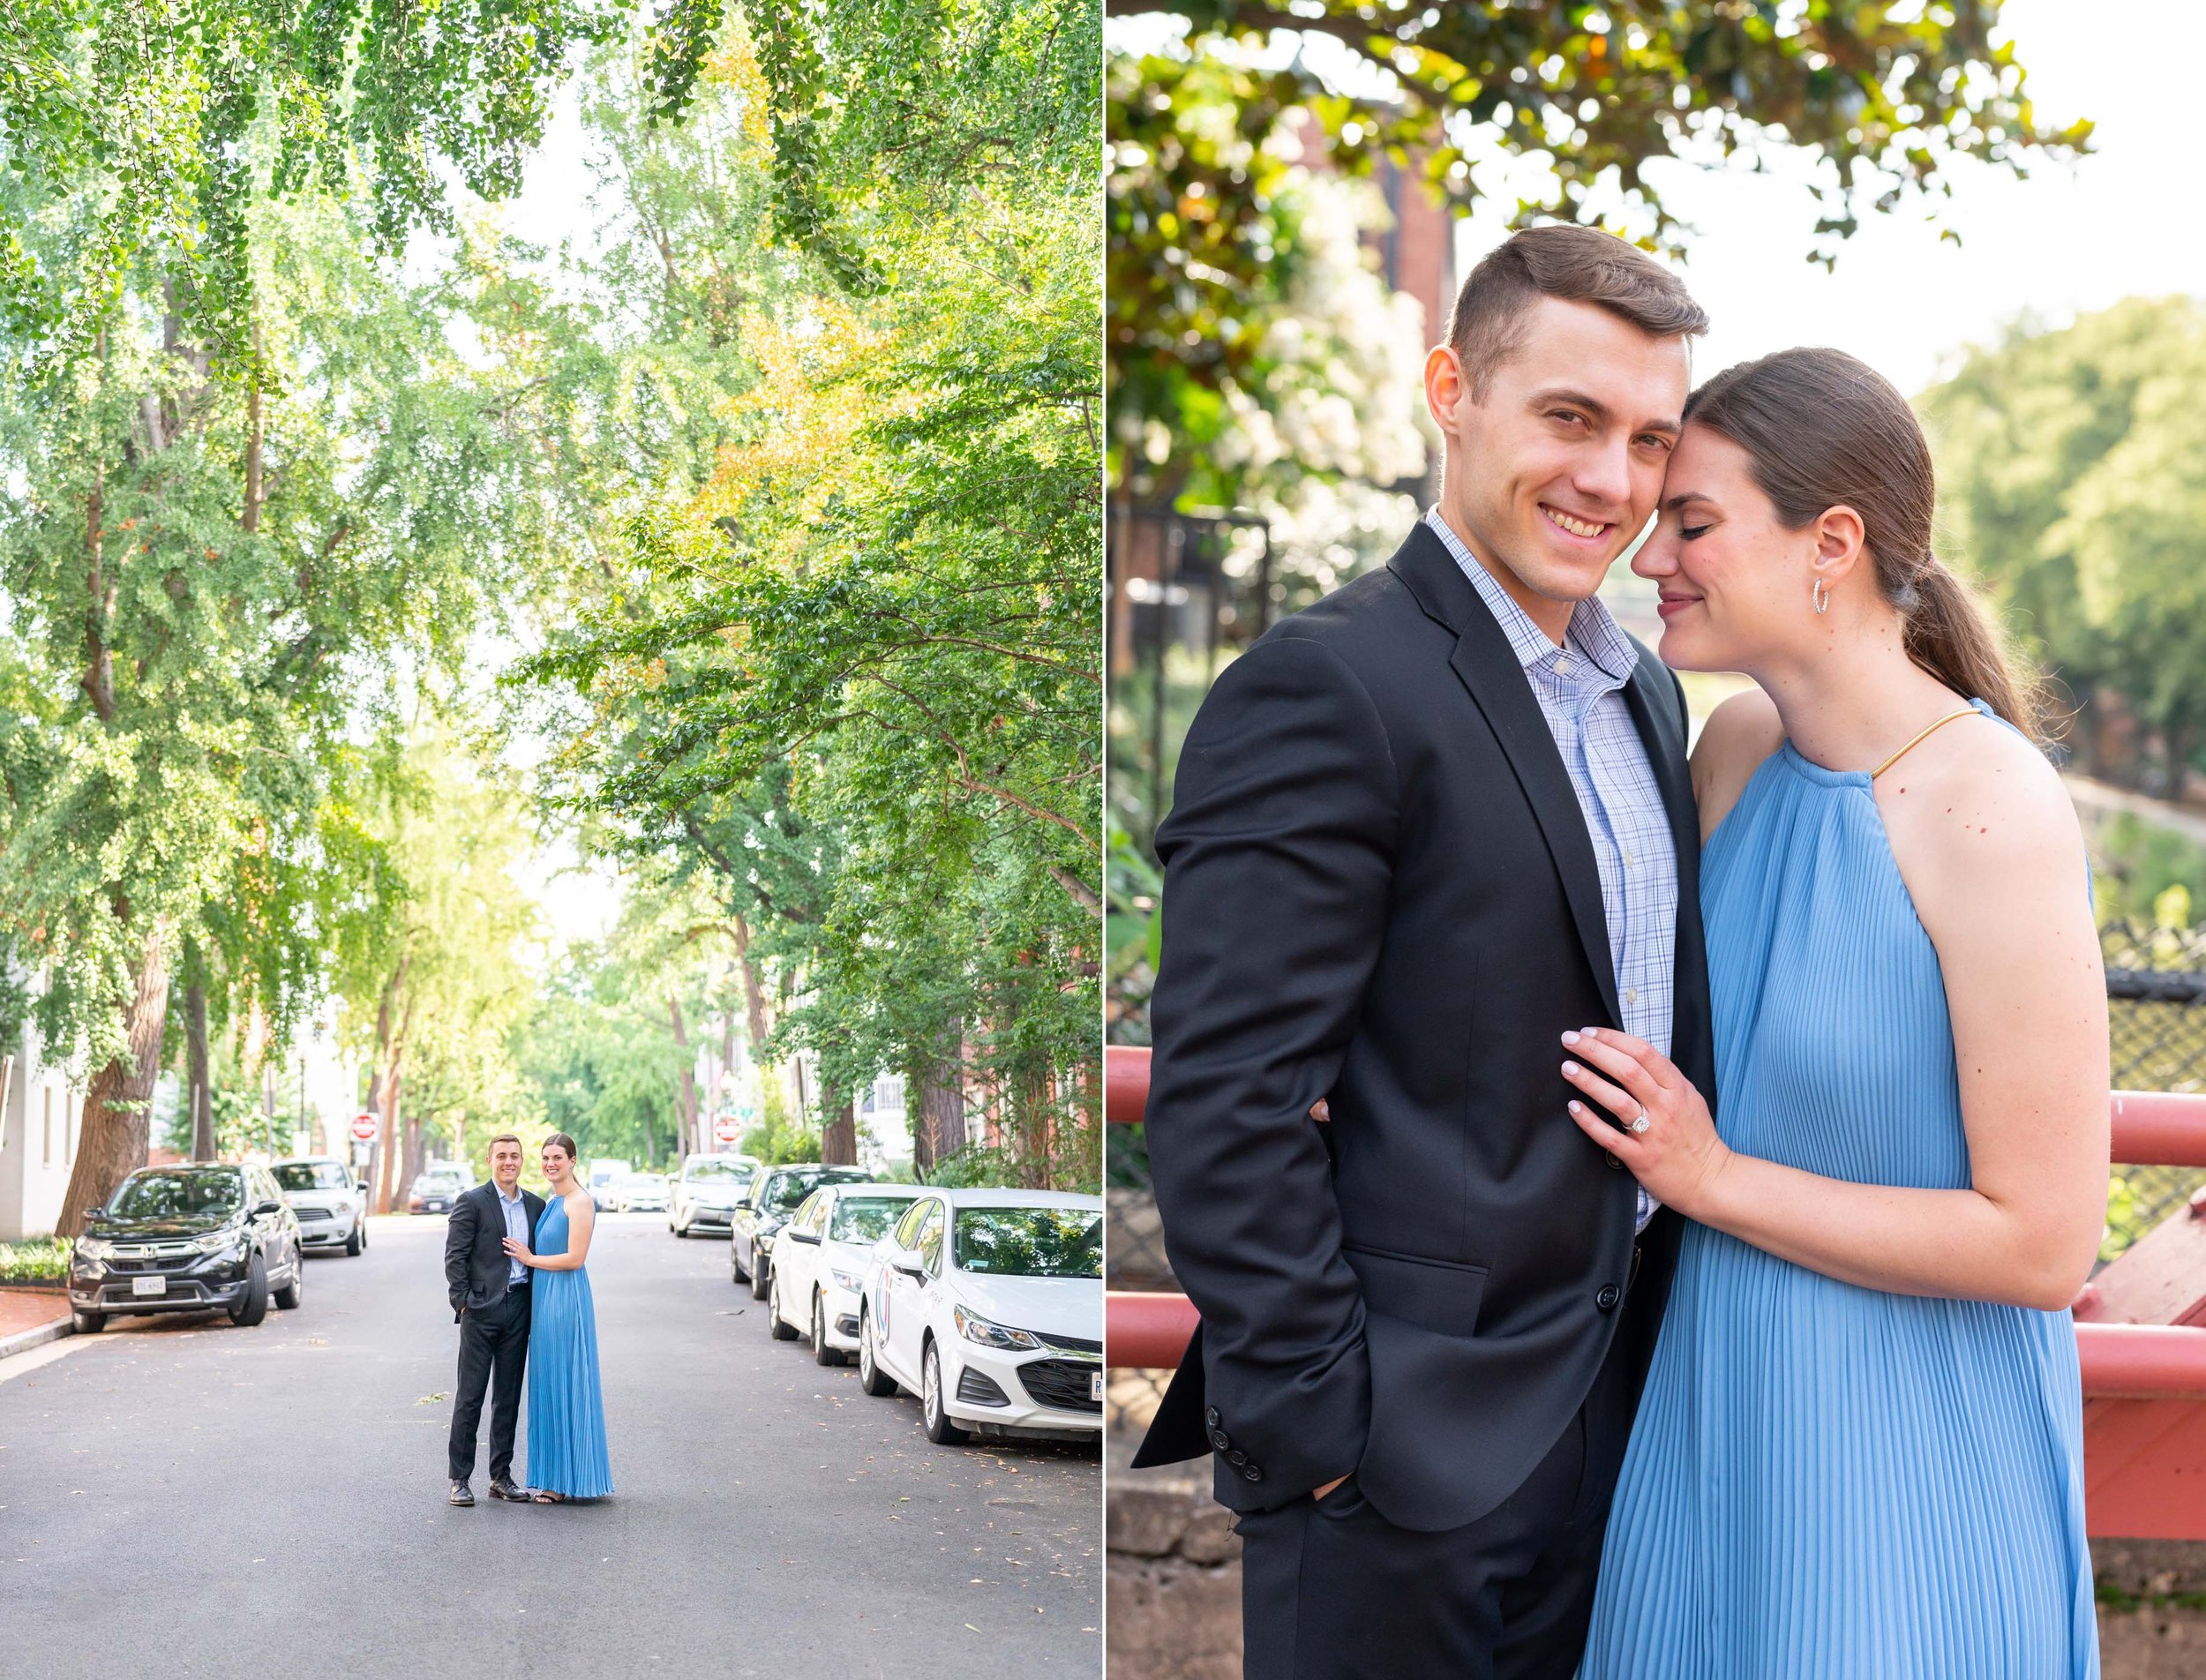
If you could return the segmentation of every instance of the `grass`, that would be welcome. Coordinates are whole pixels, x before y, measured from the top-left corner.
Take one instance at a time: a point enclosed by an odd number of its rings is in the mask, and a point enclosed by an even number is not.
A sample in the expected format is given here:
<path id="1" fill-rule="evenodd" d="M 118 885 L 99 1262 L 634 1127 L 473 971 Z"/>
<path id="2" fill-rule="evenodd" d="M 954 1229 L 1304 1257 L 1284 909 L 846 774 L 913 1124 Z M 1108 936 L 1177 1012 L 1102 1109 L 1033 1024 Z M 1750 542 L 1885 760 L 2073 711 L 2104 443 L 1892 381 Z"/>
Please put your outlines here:
<path id="1" fill-rule="evenodd" d="M 0 1243 L 0 1282 L 51 1282 L 59 1284 L 64 1281 L 71 1244 L 64 1238 L 37 1238 L 12 1243 Z"/>

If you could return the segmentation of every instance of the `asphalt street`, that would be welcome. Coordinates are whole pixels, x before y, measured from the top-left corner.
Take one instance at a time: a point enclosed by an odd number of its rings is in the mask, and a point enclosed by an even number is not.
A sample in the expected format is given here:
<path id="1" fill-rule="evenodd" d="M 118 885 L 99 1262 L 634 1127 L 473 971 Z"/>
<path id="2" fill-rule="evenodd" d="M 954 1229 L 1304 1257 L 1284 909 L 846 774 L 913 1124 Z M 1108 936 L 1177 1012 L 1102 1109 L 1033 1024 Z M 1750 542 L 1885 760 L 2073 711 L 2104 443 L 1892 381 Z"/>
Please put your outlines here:
<path id="1" fill-rule="evenodd" d="M 1100 1675 L 1101 1463 L 1092 1449 L 1045 1444 L 935 1448 L 924 1436 L 915 1400 L 867 1399 L 851 1369 L 816 1367 L 805 1343 L 769 1340 L 761 1304 L 729 1281 L 725 1241 L 673 1239 L 659 1215 L 604 1216 L 590 1257 L 616 1496 L 597 1504 L 524 1507 L 487 1500 L 479 1462 L 473 1510 L 448 1506 L 445 1461 L 457 1341 L 441 1279 L 441 1219 L 378 1220 L 366 1255 L 312 1258 L 301 1307 L 242 1331 L 221 1317 L 129 1320 L 0 1365 L 0 1676 L 632 1676 L 691 1671 L 732 1677 Z"/>

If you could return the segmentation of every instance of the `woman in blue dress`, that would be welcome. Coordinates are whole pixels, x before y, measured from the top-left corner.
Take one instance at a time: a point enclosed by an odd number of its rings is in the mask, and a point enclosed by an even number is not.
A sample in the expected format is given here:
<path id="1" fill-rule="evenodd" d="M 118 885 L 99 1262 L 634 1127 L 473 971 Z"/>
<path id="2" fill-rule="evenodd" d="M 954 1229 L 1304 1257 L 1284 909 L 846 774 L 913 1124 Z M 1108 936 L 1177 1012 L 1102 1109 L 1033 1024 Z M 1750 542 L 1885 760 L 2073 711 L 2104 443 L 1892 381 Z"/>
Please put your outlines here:
<path id="1" fill-rule="evenodd" d="M 1866 365 L 1833 350 L 1794 350 L 1725 371 L 1693 394 L 1669 471 L 1661 520 L 1633 566 L 1660 586 L 1667 664 L 1752 675 L 1760 687 L 1715 709 L 1693 755 L 1703 832 L 1702 896 L 1716 1035 L 1716 1111 L 1651 1046 L 1606 1028 L 1564 1035 L 1573 1119 L 1689 1223 L 1609 1527 L 1582 1680 L 2080 1680 L 2099 1671 L 2082 1496 L 2079 1370 L 2068 1304 L 2088 1274 L 2102 1231 L 2108 1156 L 2108 1053 L 2104 985 L 2078 825 L 2058 777 L 2030 736 L 2034 717 L 1974 599 L 1930 553 L 1934 494 L 1929 451 L 1905 401 Z"/>
<path id="2" fill-rule="evenodd" d="M 527 1474 L 538 1503 L 600 1497 L 613 1493 L 600 1389 L 594 1307 L 585 1262 L 594 1226 L 594 1203 L 575 1175 L 576 1145 L 572 1136 L 556 1132 L 543 1144 L 542 1163 L 551 1192 L 529 1246 L 507 1238 L 505 1247 L 534 1272 L 528 1369 Z"/>

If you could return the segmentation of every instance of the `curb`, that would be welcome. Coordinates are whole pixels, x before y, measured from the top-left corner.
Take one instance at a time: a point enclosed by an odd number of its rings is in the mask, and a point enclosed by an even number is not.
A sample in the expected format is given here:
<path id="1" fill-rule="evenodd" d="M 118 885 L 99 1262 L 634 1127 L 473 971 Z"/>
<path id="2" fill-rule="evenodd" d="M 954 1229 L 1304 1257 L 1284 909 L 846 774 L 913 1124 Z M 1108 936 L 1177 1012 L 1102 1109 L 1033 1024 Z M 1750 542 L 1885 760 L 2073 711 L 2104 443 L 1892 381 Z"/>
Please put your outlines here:
<path id="1" fill-rule="evenodd" d="M 72 1318 L 65 1316 L 0 1339 L 0 1361 L 75 1333 Z"/>

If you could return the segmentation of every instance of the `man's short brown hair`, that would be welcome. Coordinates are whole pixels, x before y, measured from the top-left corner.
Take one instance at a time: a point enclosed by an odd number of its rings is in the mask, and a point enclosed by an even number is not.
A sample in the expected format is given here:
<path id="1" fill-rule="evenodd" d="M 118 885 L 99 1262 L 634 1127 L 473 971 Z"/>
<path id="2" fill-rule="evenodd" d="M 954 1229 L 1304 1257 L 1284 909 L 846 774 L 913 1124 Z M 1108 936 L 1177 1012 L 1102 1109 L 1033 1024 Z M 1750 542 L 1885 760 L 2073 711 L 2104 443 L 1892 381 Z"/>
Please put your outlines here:
<path id="1" fill-rule="evenodd" d="M 486 1145 L 486 1154 L 495 1149 L 499 1144 L 509 1142 L 514 1144 L 516 1148 L 525 1151 L 525 1147 L 517 1134 L 508 1131 L 493 1136 Z"/>
<path id="2" fill-rule="evenodd" d="M 1464 366 L 1475 401 L 1482 401 L 1494 371 L 1522 346 L 1528 311 L 1540 296 L 1592 304 L 1658 338 L 1700 334 L 1707 329 L 1708 319 L 1678 279 L 1639 249 L 1599 229 L 1575 224 L 1551 224 L 1519 230 L 1486 257 L 1471 272 L 1457 296 L 1448 341 Z"/>

